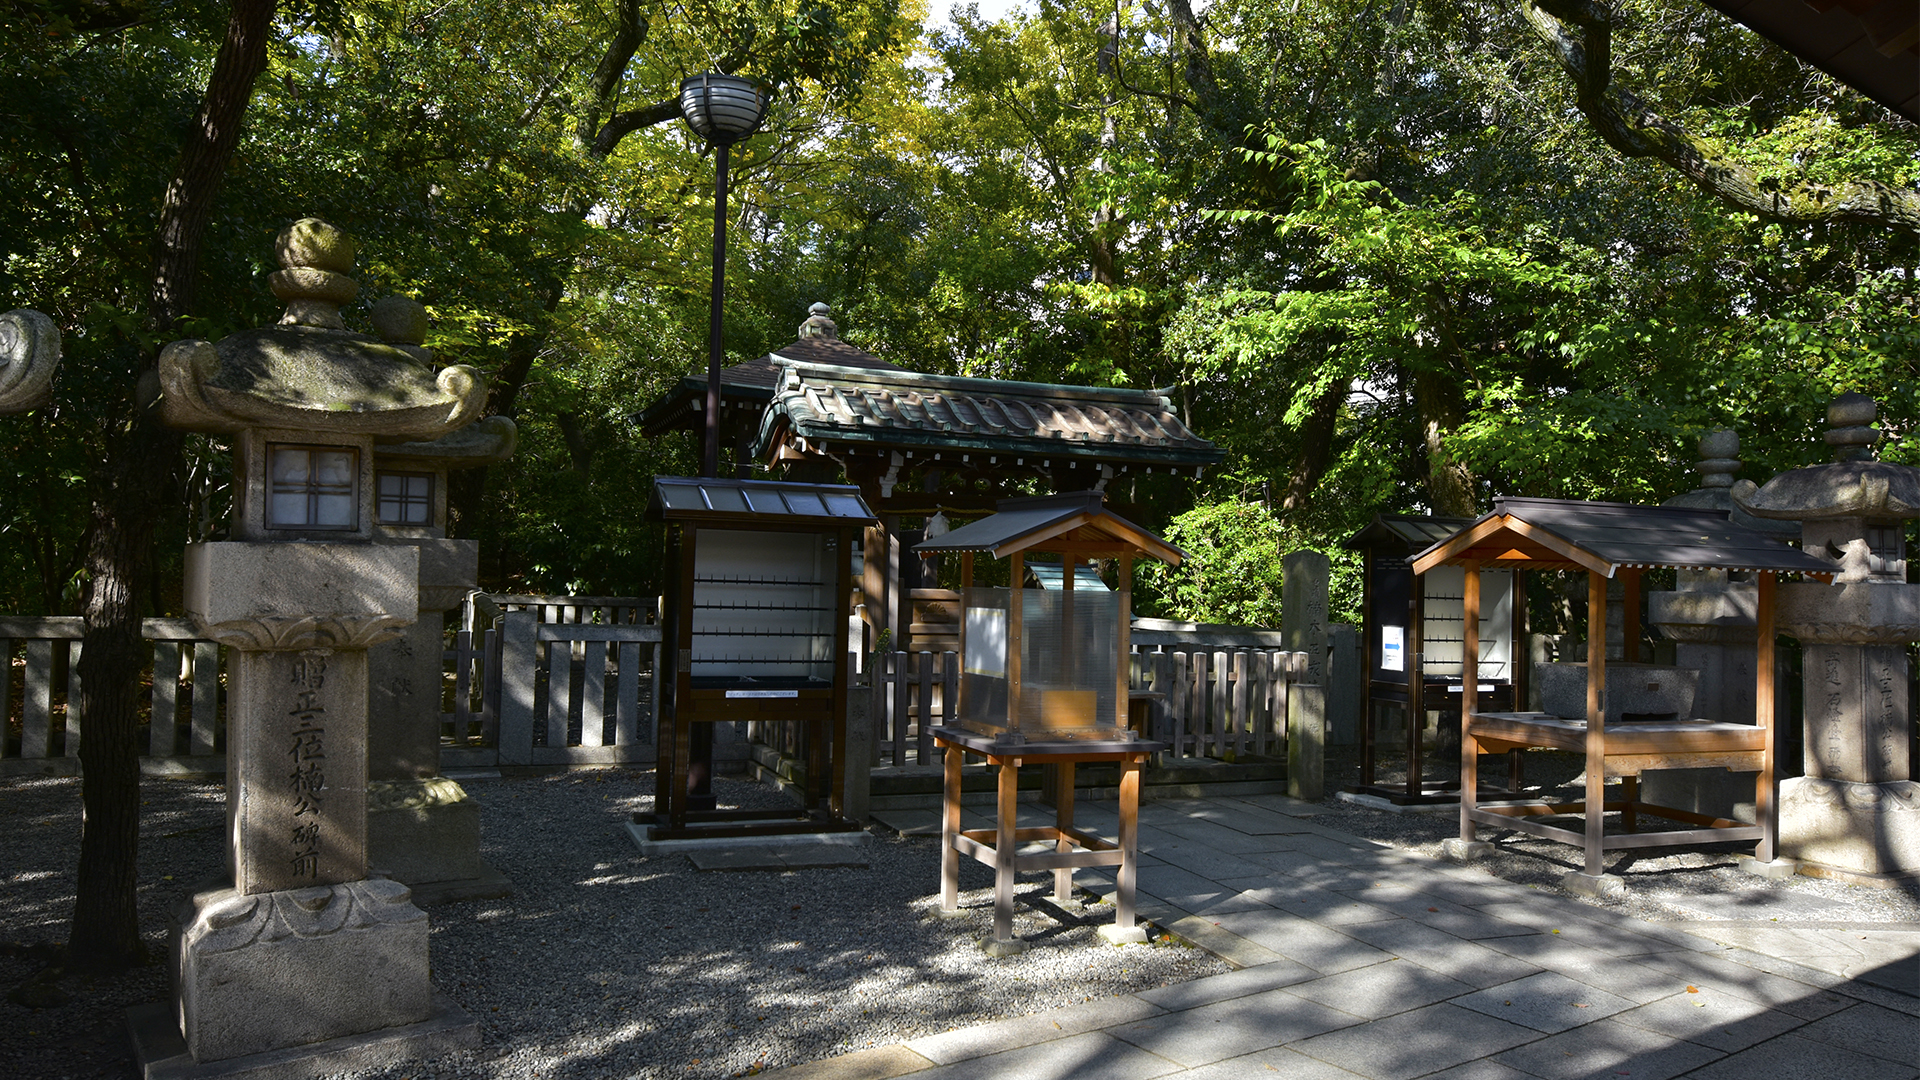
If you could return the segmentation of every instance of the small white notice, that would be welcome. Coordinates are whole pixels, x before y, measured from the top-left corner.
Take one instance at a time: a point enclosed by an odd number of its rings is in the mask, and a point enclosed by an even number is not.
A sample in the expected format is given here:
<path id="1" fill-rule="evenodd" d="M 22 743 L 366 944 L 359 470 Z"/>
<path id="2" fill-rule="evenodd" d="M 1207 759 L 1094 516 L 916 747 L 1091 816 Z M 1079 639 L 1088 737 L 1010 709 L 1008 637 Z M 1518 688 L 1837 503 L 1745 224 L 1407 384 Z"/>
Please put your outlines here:
<path id="1" fill-rule="evenodd" d="M 1401 626 L 1382 625 L 1382 650 L 1381 669 L 1388 671 L 1405 671 L 1405 628 Z"/>
<path id="2" fill-rule="evenodd" d="M 998 608 L 968 607 L 964 613 L 965 653 L 963 659 L 963 668 L 966 673 L 997 678 L 1006 678 L 1008 643 L 1007 611 Z"/>
<path id="3" fill-rule="evenodd" d="M 730 689 L 725 692 L 726 699 L 794 699 L 798 697 L 798 689 Z"/>

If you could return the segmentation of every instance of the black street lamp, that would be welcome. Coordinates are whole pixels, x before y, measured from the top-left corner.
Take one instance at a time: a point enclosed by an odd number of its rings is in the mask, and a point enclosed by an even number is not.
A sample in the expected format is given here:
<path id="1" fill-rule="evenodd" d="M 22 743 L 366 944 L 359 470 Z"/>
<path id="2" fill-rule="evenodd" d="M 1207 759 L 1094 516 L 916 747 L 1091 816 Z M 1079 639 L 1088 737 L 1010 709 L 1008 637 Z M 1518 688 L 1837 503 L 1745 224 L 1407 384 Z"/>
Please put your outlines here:
<path id="1" fill-rule="evenodd" d="M 722 316 L 729 160 L 730 145 L 751 135 L 762 123 L 770 95 L 762 85 L 742 77 L 713 72 L 689 76 L 682 81 L 680 89 L 681 114 L 695 134 L 716 148 L 715 209 L 707 391 L 705 401 L 705 434 L 702 476 L 717 477 L 719 458 L 720 377 L 722 350 Z"/>

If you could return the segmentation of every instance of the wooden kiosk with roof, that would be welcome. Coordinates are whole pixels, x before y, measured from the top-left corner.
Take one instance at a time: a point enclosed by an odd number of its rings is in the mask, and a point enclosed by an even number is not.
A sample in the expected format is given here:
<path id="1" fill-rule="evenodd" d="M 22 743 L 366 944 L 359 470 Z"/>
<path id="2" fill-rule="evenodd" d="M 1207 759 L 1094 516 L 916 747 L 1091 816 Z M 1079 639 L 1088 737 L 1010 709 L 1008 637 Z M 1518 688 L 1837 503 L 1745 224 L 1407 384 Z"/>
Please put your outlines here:
<path id="1" fill-rule="evenodd" d="M 1446 565 L 1465 570 L 1463 714 L 1460 837 L 1449 853 L 1465 859 L 1487 850 L 1474 844 L 1478 825 L 1508 828 L 1583 848 L 1584 870 L 1568 875 L 1566 884 L 1579 892 L 1615 891 L 1620 880 L 1603 878 L 1606 851 L 1756 839 L 1757 863 L 1770 865 L 1776 857 L 1774 629 L 1776 577 L 1783 573 L 1829 575 L 1832 567 L 1763 533 L 1733 524 L 1725 512 L 1678 507 L 1652 507 L 1564 500 L 1508 498 L 1496 500 L 1494 511 L 1412 558 L 1416 575 Z M 1637 721 L 1617 707 L 1635 687 L 1609 675 L 1606 651 L 1607 581 L 1619 575 L 1625 588 L 1625 661 L 1619 669 L 1632 678 L 1637 649 L 1640 581 L 1643 570 L 1657 568 L 1747 571 L 1757 575 L 1756 724 L 1685 717 Z M 1589 586 L 1584 718 L 1533 712 L 1482 711 L 1476 691 L 1482 569 L 1585 571 Z M 1555 749 L 1585 754 L 1585 797 L 1580 803 L 1479 807 L 1476 789 L 1478 755 L 1518 749 Z M 1715 767 L 1756 773 L 1756 823 L 1748 824 L 1640 802 L 1637 779 L 1644 770 Z M 1645 812 L 1695 827 L 1640 833 L 1637 816 Z M 1606 802 L 1603 787 L 1610 776 L 1623 778 L 1622 798 Z M 1575 830 L 1539 818 L 1580 814 L 1584 828 Z M 1606 812 L 1619 812 L 1624 831 L 1610 834 L 1603 827 Z"/>
<path id="2" fill-rule="evenodd" d="M 1426 718 L 1429 710 L 1440 714 L 1443 732 L 1449 723 L 1457 728 L 1463 695 L 1464 571 L 1450 565 L 1417 575 L 1409 562 L 1412 554 L 1450 536 L 1470 523 L 1468 519 L 1407 515 L 1380 515 L 1343 545 L 1363 555 L 1362 641 L 1367 673 L 1362 689 L 1360 779 L 1348 791 L 1384 798 L 1398 806 L 1456 802 L 1459 790 L 1446 779 L 1427 777 Z M 1523 573 L 1482 569 L 1478 686 L 1481 705 L 1502 709 L 1526 700 L 1526 605 Z M 1384 759 L 1397 752 L 1406 769 L 1399 784 L 1384 783 L 1379 776 Z M 1509 763 L 1509 792 L 1518 790 L 1520 776 L 1517 752 Z M 1387 720 L 1397 711 L 1403 723 L 1395 731 Z"/>
<path id="3" fill-rule="evenodd" d="M 1105 509 L 1100 491 L 1002 501 L 997 513 L 917 546 L 920 552 L 960 552 L 962 560 L 961 674 L 955 724 L 932 729 L 933 740 L 945 750 L 941 886 L 943 910 L 957 908 L 959 854 L 969 855 L 996 870 L 994 934 L 985 947 L 995 955 L 1013 955 L 1026 946 L 1011 933 L 1015 876 L 1019 871 L 1054 870 L 1056 900 L 1070 901 L 1074 868 L 1116 866 L 1116 922 L 1100 931 L 1108 941 L 1145 941 L 1134 915 L 1138 807 L 1143 763 L 1166 744 L 1141 739 L 1130 727 L 1128 667 L 1132 561 L 1143 554 L 1178 566 L 1185 553 Z M 1118 841 L 1110 841 L 1075 826 L 1073 819 L 1073 767 L 1084 761 L 1119 765 Z M 1025 555 L 1035 551 L 1061 555 L 1061 589 L 973 587 L 973 553 L 1010 560 L 1009 582 L 1023 583 Z M 969 753 L 986 759 L 998 777 L 996 826 L 991 829 L 961 830 L 962 759 Z M 1017 774 L 1023 762 L 1057 769 L 1054 826 L 1016 827 Z M 1114 558 L 1119 572 L 1116 592 L 1077 590 L 1074 579 L 1087 558 Z M 1055 850 L 1018 855 L 1018 844 L 1050 842 Z"/>
<path id="4" fill-rule="evenodd" d="M 876 521 L 855 487 L 706 478 L 655 478 L 648 516 L 670 525 L 666 565 L 679 568 L 666 595 L 663 616 L 672 674 L 664 699 L 654 815 L 635 815 L 650 840 L 852 831 L 863 826 L 843 816 L 852 552 L 858 536 Z M 706 758 L 694 744 L 698 734 L 711 740 L 711 723 L 746 720 L 803 724 L 807 763 L 801 806 L 791 813 L 713 810 L 709 777 L 689 774 Z"/>

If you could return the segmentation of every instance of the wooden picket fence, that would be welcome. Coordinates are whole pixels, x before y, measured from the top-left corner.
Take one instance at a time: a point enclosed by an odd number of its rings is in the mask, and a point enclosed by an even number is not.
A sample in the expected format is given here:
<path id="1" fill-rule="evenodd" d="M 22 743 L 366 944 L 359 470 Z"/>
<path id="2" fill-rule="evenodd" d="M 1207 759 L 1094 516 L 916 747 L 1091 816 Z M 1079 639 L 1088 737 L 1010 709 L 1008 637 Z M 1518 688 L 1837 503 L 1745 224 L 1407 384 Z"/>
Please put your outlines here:
<path id="1" fill-rule="evenodd" d="M 0 776 L 34 773 L 77 775 L 81 727 L 79 708 L 79 664 L 84 624 L 82 618 L 0 616 L 0 656 L 5 676 L 0 682 Z M 224 770 L 225 697 L 221 646 L 196 636 L 189 619 L 144 619 L 141 634 L 151 647 L 150 675 L 144 701 L 143 770 L 155 774 L 216 772 Z"/>
<path id="2" fill-rule="evenodd" d="M 1165 758 L 1245 759 L 1250 756 L 1284 756 L 1289 686 L 1305 677 L 1305 654 L 1257 647 L 1141 644 L 1131 651 L 1129 687 L 1160 694 L 1151 711 L 1148 738 L 1170 744 Z M 958 653 L 923 651 L 871 655 L 866 671 L 875 736 L 869 759 L 874 767 L 937 764 L 931 729 L 949 721 L 948 703 L 957 702 Z"/>

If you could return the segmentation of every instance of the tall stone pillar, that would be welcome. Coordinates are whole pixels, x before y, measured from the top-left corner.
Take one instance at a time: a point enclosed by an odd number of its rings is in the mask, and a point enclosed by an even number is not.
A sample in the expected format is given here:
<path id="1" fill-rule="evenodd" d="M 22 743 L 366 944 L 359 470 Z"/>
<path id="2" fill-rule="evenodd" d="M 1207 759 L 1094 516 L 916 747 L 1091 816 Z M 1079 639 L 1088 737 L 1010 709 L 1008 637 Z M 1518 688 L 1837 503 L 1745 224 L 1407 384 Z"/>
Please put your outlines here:
<path id="1" fill-rule="evenodd" d="M 1780 784 L 1780 854 L 1802 861 L 1802 871 L 1870 882 L 1920 876 L 1920 785 L 1910 777 L 1910 750 L 1914 729 L 1906 644 L 1920 639 L 1920 585 L 1906 583 L 1905 522 L 1920 517 L 1920 469 L 1874 460 L 1869 449 L 1878 439 L 1875 402 L 1861 395 L 1845 393 L 1829 405 L 1826 442 L 1836 450 L 1836 463 L 1782 473 L 1759 489 L 1745 507 L 1756 516 L 1799 519 L 1802 549 L 1834 566 L 1833 584 L 1811 581 L 1782 584 L 1778 596 L 1778 625 L 1801 641 L 1805 717 L 1804 774 Z"/>
<path id="2" fill-rule="evenodd" d="M 409 350 L 346 330 L 338 308 L 354 296 L 352 241 L 311 218 L 282 231 L 276 246 L 283 269 L 269 280 L 288 308 L 279 325 L 208 341 L 176 341 L 159 358 L 162 416 L 172 426 L 226 435 L 234 451 L 235 509 L 228 542 L 191 545 L 185 559 L 186 608 L 200 632 L 229 646 L 227 879 L 201 888 L 177 908 L 171 950 L 173 1000 L 129 1012 L 137 1058 L 145 1077 L 309 1075 L 429 1055 L 477 1042 L 477 1024 L 431 988 L 427 918 L 401 883 L 369 875 L 367 865 L 368 649 L 395 638 L 417 619 L 421 556 L 414 546 L 375 544 L 374 440 L 434 439 L 471 421 L 485 394 L 470 368 L 434 369 Z"/>
<path id="3" fill-rule="evenodd" d="M 516 444 L 516 426 L 507 417 L 490 417 L 434 441 L 381 446 L 375 448 L 376 518 L 375 543 L 406 546 L 419 552 L 419 619 L 397 639 L 370 649 L 370 749 L 367 799 L 369 860 L 372 868 L 411 887 L 416 903 L 427 905 L 509 895 L 513 883 L 480 857 L 480 806 L 458 782 L 439 774 L 445 613 L 458 608 L 477 582 L 478 545 L 473 541 L 449 539 L 444 535 L 449 471 L 505 461 Z M 414 301 L 390 297 L 375 308 L 376 323 L 388 340 L 419 345 L 425 333 L 424 312 Z"/>

